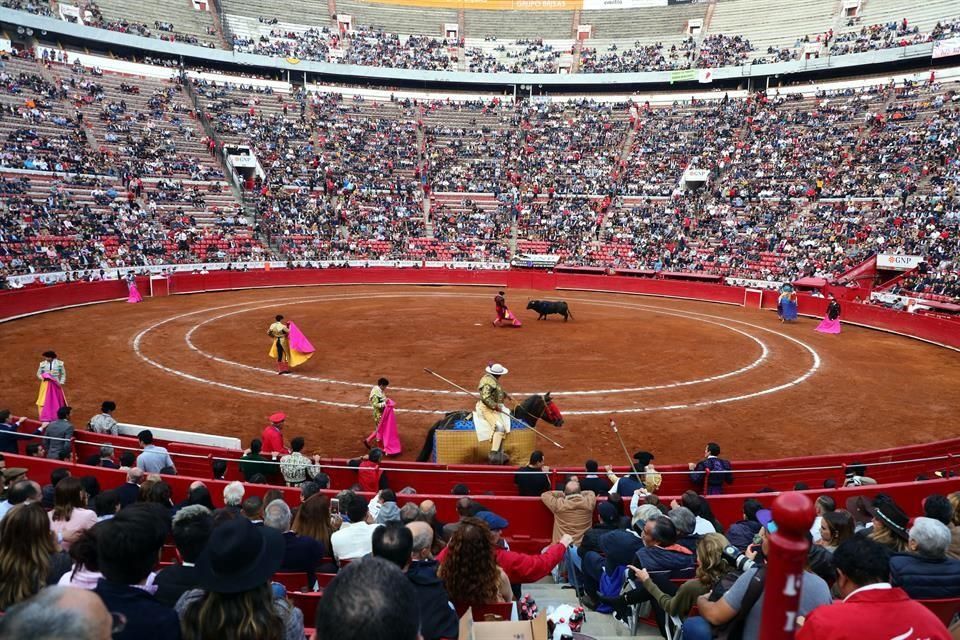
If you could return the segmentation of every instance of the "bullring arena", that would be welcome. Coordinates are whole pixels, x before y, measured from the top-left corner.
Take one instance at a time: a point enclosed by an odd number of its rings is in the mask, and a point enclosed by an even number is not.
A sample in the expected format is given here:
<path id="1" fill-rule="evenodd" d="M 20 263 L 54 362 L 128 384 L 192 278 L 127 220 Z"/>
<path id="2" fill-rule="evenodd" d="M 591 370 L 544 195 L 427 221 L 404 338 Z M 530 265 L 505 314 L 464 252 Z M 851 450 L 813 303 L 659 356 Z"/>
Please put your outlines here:
<path id="1" fill-rule="evenodd" d="M 330 458 L 363 451 L 360 440 L 370 432 L 369 389 L 381 375 L 391 380 L 390 395 L 397 403 L 404 459 L 414 459 L 428 428 L 447 411 L 472 409 L 473 400 L 424 372 L 427 367 L 472 390 L 487 364 L 498 361 L 511 369 L 503 385 L 518 401 L 532 394 L 551 392 L 566 421 L 562 428 L 539 425 L 563 450 L 539 440 L 551 463 L 575 466 L 588 457 L 620 463 L 624 455 L 608 423 L 615 419 L 626 441 L 670 462 L 696 458 L 706 439 L 725 442 L 725 453 L 739 460 L 800 456 L 911 445 L 960 435 L 953 418 L 960 403 L 960 362 L 954 349 L 862 327 L 846 326 L 840 336 L 814 333 L 815 318 L 781 324 L 775 314 L 751 304 L 720 304 L 669 297 L 610 292 L 623 278 L 593 277 L 596 290 L 507 288 L 507 299 L 524 325 L 515 329 L 492 327 L 493 296 L 505 280 L 524 281 L 518 274 L 471 274 L 471 286 L 437 286 L 445 277 L 440 269 L 430 285 L 334 284 L 197 293 L 148 299 L 146 304 L 105 303 L 27 317 L 0 325 L 0 339 L 7 346 L 8 362 L 0 377 L 12 405 L 31 406 L 36 394 L 33 362 L 40 352 L 53 347 L 69 366 L 68 399 L 79 415 L 95 414 L 102 399 L 114 399 L 123 422 L 233 436 L 245 443 L 258 436 L 269 414 L 286 411 L 289 434 L 305 436 L 310 451 Z M 295 321 L 318 348 L 312 360 L 289 376 L 277 376 L 267 352 L 266 328 L 278 312 Z M 568 323 L 554 315 L 542 322 L 524 308 L 528 299 L 564 299 L 575 315 Z M 432 277 L 413 270 L 387 270 L 397 282 L 430 282 Z M 322 280 L 337 281 L 335 271 L 322 274 Z M 677 293 L 697 297 L 696 287 Z M 375 268 L 365 280 L 378 281 Z"/>

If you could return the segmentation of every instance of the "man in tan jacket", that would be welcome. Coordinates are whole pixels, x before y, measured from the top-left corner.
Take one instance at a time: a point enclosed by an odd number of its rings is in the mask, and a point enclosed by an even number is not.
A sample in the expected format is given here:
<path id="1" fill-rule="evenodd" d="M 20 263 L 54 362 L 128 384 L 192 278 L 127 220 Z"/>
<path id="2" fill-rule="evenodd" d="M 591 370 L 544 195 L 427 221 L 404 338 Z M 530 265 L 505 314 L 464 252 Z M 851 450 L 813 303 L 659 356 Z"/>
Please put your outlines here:
<path id="1" fill-rule="evenodd" d="M 565 485 L 564 491 L 548 491 L 541 494 L 541 500 L 555 516 L 553 531 L 553 543 L 558 542 L 564 534 L 572 536 L 575 544 L 579 545 L 585 533 L 591 528 L 593 521 L 593 514 L 596 504 L 596 494 L 591 491 L 582 491 L 578 481 L 572 480 Z"/>

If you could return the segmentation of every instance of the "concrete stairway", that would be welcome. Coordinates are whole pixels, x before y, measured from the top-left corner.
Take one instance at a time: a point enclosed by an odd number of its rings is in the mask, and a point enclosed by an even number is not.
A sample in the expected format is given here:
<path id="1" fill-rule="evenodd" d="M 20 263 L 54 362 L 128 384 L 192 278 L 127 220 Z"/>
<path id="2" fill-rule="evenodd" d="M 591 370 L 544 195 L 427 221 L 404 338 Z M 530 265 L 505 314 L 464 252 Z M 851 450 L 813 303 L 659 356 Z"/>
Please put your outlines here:
<path id="1" fill-rule="evenodd" d="M 659 638 L 659 633 L 655 627 L 641 626 L 635 636 L 631 635 L 629 629 L 612 615 L 601 614 L 586 609 L 586 618 L 581 633 L 597 640 L 611 640 L 628 637 Z M 537 583 L 524 585 L 520 592 L 524 595 L 528 594 L 534 598 L 540 611 L 545 613 L 549 608 L 564 604 L 577 606 L 577 600 L 573 589 L 563 589 L 561 585 L 555 584 L 549 577 Z"/>

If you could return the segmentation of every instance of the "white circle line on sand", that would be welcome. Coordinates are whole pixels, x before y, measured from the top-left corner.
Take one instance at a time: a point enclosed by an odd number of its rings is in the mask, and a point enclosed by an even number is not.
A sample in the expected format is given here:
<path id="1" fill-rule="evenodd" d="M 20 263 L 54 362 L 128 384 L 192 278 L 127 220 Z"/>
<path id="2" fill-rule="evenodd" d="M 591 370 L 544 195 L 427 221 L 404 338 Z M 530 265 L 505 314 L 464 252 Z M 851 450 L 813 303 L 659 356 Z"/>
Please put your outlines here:
<path id="1" fill-rule="evenodd" d="M 729 397 L 688 403 L 650 407 L 637 407 L 617 409 L 566 411 L 566 415 L 602 415 L 620 413 L 636 413 L 696 408 L 739 401 L 778 392 L 803 383 L 813 375 L 821 366 L 821 359 L 817 351 L 805 343 L 789 335 L 750 323 L 733 319 L 694 312 L 686 312 L 685 315 L 697 316 L 732 322 L 764 331 L 791 341 L 808 351 L 813 361 L 811 366 L 804 374 L 784 384 L 750 393 Z M 170 374 L 200 383 L 254 395 L 301 401 L 345 408 L 363 409 L 370 410 L 367 405 L 334 402 L 305 397 L 256 390 L 211 380 L 172 368 L 167 367 L 143 354 L 140 347 L 143 337 L 155 328 L 182 318 L 217 310 L 250 305 L 246 302 L 189 312 L 160 321 L 138 333 L 133 340 L 134 351 L 142 360 Z M 661 307 L 580 299 L 573 299 L 581 302 L 619 308 L 630 307 L 653 309 L 676 314 L 676 310 Z M 424 414 L 442 414 L 446 411 L 414 409 L 398 409 L 402 412 Z M 354 298 L 358 296 L 331 296 L 346 299 Z M 457 294 L 431 294 L 439 296 L 459 295 Z M 395 296 L 397 294 L 386 294 L 382 297 Z M 290 302 L 298 299 L 290 299 L 285 302 Z M 368 294 L 362 297 L 374 297 Z"/>
<path id="2" fill-rule="evenodd" d="M 707 377 L 692 380 L 645 386 L 592 390 L 551 391 L 551 395 L 556 397 L 608 395 L 639 392 L 675 388 L 713 382 L 742 374 L 754 369 L 769 358 L 769 350 L 766 343 L 747 332 L 713 320 L 697 319 L 697 321 L 722 327 L 754 341 L 760 347 L 760 355 L 752 362 L 738 369 Z M 198 354 L 222 364 L 275 376 L 276 372 L 267 368 L 250 365 L 220 357 L 206 352 L 196 346 L 192 339 L 194 332 L 204 326 L 230 316 L 275 307 L 276 303 L 248 307 L 213 316 L 191 327 L 185 335 L 185 341 L 189 348 Z M 343 385 L 364 388 L 370 387 L 370 383 L 362 383 L 291 373 L 291 378 L 327 384 Z M 391 386 L 393 391 L 466 396 L 463 392 L 457 391 Z M 426 297 L 415 294 L 358 295 L 355 299 L 387 298 Z M 328 301 L 322 297 L 312 299 L 298 299 L 294 301 L 277 301 L 289 305 Z M 686 313 L 658 309 L 662 314 L 689 319 Z M 517 396 L 528 396 L 539 392 L 515 391 Z M 631 308 L 647 310 L 644 306 L 639 305 Z M 482 297 L 475 294 L 469 294 L 470 297 Z M 444 295 L 457 297 L 457 293 Z M 351 298 L 340 297 L 336 300 L 343 300 Z M 441 294 L 430 294 L 434 297 Z"/>

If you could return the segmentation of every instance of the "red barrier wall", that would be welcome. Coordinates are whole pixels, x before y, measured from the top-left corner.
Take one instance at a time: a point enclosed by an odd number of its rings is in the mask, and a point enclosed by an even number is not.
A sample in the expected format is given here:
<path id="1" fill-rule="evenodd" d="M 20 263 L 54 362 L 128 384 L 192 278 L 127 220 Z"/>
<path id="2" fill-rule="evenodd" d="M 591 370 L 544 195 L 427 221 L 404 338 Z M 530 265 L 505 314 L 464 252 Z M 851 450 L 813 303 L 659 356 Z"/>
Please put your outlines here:
<path id="1" fill-rule="evenodd" d="M 356 268 L 238 271 L 217 271 L 206 274 L 175 274 L 170 281 L 171 293 L 190 293 L 259 287 L 299 286 L 333 284 L 435 284 L 497 286 L 543 290 L 581 289 L 683 298 L 730 304 L 743 304 L 744 288 L 678 279 L 659 279 L 620 275 L 612 276 L 570 272 L 554 273 L 530 270 L 501 271 L 434 268 L 376 268 Z M 126 297 L 126 286 L 121 280 L 89 283 L 72 283 L 0 292 L 0 320 L 24 314 L 88 303 L 107 301 Z M 960 322 L 908 313 L 870 305 L 844 303 L 842 319 L 869 327 L 892 331 L 960 349 Z M 801 294 L 799 298 L 799 310 L 802 314 L 823 315 L 826 303 L 823 299 Z M 764 292 L 763 308 L 776 308 L 776 292 Z M 142 293 L 150 290 L 147 278 L 137 278 Z"/>

